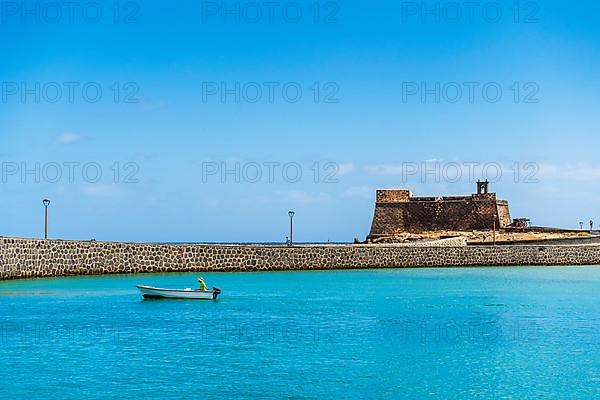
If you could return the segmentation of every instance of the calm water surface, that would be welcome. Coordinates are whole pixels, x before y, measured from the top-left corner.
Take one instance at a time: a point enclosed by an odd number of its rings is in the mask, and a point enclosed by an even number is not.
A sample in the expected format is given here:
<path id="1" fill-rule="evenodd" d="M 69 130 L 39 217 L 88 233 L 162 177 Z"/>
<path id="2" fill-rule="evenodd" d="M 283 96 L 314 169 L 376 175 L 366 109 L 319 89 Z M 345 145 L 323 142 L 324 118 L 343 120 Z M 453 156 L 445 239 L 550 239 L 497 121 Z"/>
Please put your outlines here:
<path id="1" fill-rule="evenodd" d="M 221 274 L 203 274 L 208 284 L 224 289 L 219 301 L 142 301 L 134 286 L 140 283 L 164 287 L 195 287 L 196 274 L 143 275 L 87 277 L 0 282 L 0 399 L 153 399 L 194 397 L 236 399 L 263 398 L 325 399 L 330 398 L 523 398 L 590 399 L 600 397 L 600 267 L 542 267 L 538 268 L 464 268 Z"/>

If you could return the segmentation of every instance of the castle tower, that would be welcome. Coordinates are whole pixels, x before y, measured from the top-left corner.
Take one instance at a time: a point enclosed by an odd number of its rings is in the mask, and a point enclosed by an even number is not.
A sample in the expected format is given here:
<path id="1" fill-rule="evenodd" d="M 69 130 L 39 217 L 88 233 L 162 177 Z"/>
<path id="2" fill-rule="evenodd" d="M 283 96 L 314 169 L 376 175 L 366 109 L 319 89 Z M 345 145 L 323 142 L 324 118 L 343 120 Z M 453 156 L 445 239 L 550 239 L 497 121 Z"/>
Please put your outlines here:
<path id="1" fill-rule="evenodd" d="M 489 181 L 487 179 L 484 181 L 477 180 L 477 194 L 486 194 L 488 193 Z"/>

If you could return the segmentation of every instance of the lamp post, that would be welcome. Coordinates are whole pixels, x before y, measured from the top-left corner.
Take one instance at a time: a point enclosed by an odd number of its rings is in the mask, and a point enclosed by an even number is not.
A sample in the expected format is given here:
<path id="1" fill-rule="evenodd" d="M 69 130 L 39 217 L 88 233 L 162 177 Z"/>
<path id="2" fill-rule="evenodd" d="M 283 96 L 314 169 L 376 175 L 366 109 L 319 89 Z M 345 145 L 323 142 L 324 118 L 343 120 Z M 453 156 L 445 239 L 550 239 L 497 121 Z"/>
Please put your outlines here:
<path id="1" fill-rule="evenodd" d="M 48 239 L 48 206 L 50 205 L 51 201 L 48 199 L 44 199 L 43 202 L 43 204 L 45 208 L 45 228 L 44 232 L 45 232 L 44 238 L 47 239 Z"/>
<path id="2" fill-rule="evenodd" d="M 293 245 L 293 217 L 295 213 L 294 211 L 289 211 L 288 214 L 290 218 L 290 229 L 289 242 L 290 246 Z"/>
<path id="3" fill-rule="evenodd" d="M 493 229 L 493 244 L 495 247 L 496 243 L 496 224 L 497 214 L 494 214 Z"/>

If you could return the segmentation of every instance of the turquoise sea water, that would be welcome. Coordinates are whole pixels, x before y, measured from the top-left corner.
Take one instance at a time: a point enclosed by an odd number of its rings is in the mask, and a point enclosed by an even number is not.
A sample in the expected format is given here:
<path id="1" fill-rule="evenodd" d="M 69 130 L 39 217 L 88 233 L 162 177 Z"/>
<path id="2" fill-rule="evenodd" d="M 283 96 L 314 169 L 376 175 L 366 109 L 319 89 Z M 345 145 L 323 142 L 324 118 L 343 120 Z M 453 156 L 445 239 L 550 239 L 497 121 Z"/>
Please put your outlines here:
<path id="1" fill-rule="evenodd" d="M 142 300 L 134 286 L 140 283 L 164 287 L 195 287 L 197 274 L 183 274 L 86 277 L 0 282 L 0 399 L 105 399 L 222 398 L 226 399 L 431 398 L 521 398 L 590 399 L 600 397 L 600 267 L 500 268 L 496 267 L 309 272 L 203 274 L 209 286 L 220 286 L 224 292 L 218 301 Z"/>

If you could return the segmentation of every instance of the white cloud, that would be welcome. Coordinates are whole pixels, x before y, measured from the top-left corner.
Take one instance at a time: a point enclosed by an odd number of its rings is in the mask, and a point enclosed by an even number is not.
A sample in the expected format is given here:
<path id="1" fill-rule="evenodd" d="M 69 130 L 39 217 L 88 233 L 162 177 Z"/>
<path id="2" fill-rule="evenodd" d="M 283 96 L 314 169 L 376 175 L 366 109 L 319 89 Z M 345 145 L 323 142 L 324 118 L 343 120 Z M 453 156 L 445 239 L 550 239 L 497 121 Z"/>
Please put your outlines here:
<path id="1" fill-rule="evenodd" d="M 600 165 L 593 165 L 585 163 L 577 163 L 573 164 L 563 164 L 559 165 L 553 164 L 539 164 L 539 172 L 531 177 L 534 178 L 538 178 L 547 180 L 556 179 L 561 179 L 579 181 L 589 181 L 600 180 Z M 534 171 L 530 170 L 528 171 L 532 172 Z"/>
<path id="2" fill-rule="evenodd" d="M 406 166 L 405 164 L 375 164 L 373 165 L 369 165 L 365 166 L 365 170 L 369 173 L 379 175 L 393 176 L 402 175 L 404 170 Z"/>
<path id="3" fill-rule="evenodd" d="M 70 144 L 78 142 L 82 140 L 83 138 L 84 137 L 76 133 L 72 133 L 68 132 L 59 136 L 56 141 L 59 144 Z"/>
<path id="4" fill-rule="evenodd" d="M 345 175 L 350 173 L 353 172 L 355 167 L 354 164 L 350 163 L 346 163 L 342 164 L 338 164 L 338 170 L 337 175 Z"/>
<path id="5" fill-rule="evenodd" d="M 451 183 L 458 176 L 460 181 L 473 180 L 489 177 L 490 181 L 495 181 L 499 176 L 502 181 L 517 180 L 521 182 L 528 182 L 562 180 L 567 180 L 581 182 L 600 180 L 600 164 L 578 163 L 553 164 L 549 163 L 515 163 L 511 164 L 494 162 L 458 162 L 448 163 L 429 160 L 421 163 L 375 164 L 365 166 L 365 170 L 370 174 L 382 176 L 399 176 L 405 179 L 419 179 L 423 182 L 433 180 L 437 175 L 441 181 L 449 181 L 444 177 L 448 176 L 452 178 Z"/>
<path id="6" fill-rule="evenodd" d="M 374 191 L 371 187 L 365 186 L 354 186 L 348 188 L 343 194 L 344 197 L 352 198 L 371 199 L 374 195 Z"/>

